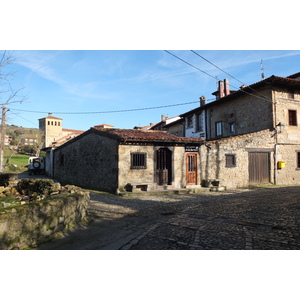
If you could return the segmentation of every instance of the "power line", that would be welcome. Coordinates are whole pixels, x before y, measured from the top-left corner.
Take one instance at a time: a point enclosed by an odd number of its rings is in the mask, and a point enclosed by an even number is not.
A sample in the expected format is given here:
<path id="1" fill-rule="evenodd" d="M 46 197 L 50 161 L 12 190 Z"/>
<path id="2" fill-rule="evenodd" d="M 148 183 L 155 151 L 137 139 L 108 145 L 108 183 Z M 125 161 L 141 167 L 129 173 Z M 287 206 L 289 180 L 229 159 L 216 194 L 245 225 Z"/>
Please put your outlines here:
<path id="1" fill-rule="evenodd" d="M 227 72 L 223 70 L 219 67 L 213 63 L 211 62 L 207 59 L 203 57 L 203 56 L 192 50 L 190 51 L 195 54 L 212 65 L 218 69 L 232 78 L 239 82 L 243 85 L 246 85 L 238 79 L 228 73 Z"/>
<path id="2" fill-rule="evenodd" d="M 60 114 L 77 114 L 75 115 L 84 114 L 101 114 L 112 113 L 131 112 L 136 111 L 149 110 L 162 108 L 180 106 L 192 104 L 200 102 L 198 101 L 191 101 L 193 102 L 189 102 L 178 104 L 168 105 L 153 107 L 144 108 L 140 108 L 121 110 L 108 111 L 92 112 L 52 112 L 52 113 L 57 115 Z M 10 110 L 26 112 L 35 113 L 41 113 L 45 114 L 50 112 L 49 111 L 45 112 L 46 111 L 38 111 L 24 110 L 20 109 L 10 108 Z"/>
<path id="3" fill-rule="evenodd" d="M 164 51 L 178 59 L 192 67 L 205 74 L 215 79 L 217 79 L 217 76 L 214 76 L 206 72 L 191 64 L 184 60 L 172 53 L 166 50 L 164 50 Z"/>
<path id="4" fill-rule="evenodd" d="M 217 76 L 214 76 L 202 70 L 186 61 L 177 56 L 166 50 L 163 50 L 166 52 L 170 54 L 176 58 L 189 65 L 205 74 L 215 79 L 217 79 Z M 270 102 L 272 102 L 272 100 L 266 97 L 266 96 L 262 94 L 261 93 L 262 97 L 257 96 L 244 90 L 234 86 L 230 84 L 228 85 L 232 87 L 235 89 L 239 90 L 244 93 L 252 96 L 256 98 Z M 251 87 L 247 86 L 249 88 L 253 91 L 258 93 L 259 94 L 260 94 Z M 218 68 L 218 69 L 222 70 L 219 68 Z"/>
<path id="5" fill-rule="evenodd" d="M 242 85 L 246 86 L 248 85 L 246 85 L 241 81 L 227 72 L 222 69 L 207 59 L 203 57 L 203 56 L 192 50 L 190 51 L 195 54 L 218 69 L 232 78 L 237 81 L 241 83 Z M 270 101 L 272 99 L 270 99 L 264 95 L 255 90 L 251 87 L 249 87 L 252 91 L 256 92 L 260 95 L 266 100 Z M 235 88 L 237 87 L 232 86 Z"/>

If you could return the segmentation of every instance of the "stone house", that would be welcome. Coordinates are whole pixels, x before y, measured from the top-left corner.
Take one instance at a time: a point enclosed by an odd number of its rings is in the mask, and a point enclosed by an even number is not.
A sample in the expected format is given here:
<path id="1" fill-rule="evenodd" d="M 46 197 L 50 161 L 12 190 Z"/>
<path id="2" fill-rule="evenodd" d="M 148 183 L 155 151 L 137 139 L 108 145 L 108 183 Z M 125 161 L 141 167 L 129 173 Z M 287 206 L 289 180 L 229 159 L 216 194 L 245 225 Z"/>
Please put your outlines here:
<path id="1" fill-rule="evenodd" d="M 243 86 L 237 91 L 229 91 L 229 81 L 219 82 L 219 90 L 213 94 L 217 97 L 216 101 L 207 104 L 204 97 L 200 97 L 200 107 L 181 115 L 185 120 L 185 136 L 190 137 L 204 137 L 206 141 L 205 146 L 200 146 L 200 166 L 201 178 L 208 180 L 212 178 L 218 178 L 228 187 L 241 187 L 253 184 L 270 183 L 282 185 L 300 184 L 300 126 L 299 122 L 300 112 L 300 73 L 286 77 L 273 76 L 248 86 Z"/>
<path id="2" fill-rule="evenodd" d="M 200 186 L 199 167 L 199 147 L 202 143 L 202 139 L 178 137 L 163 131 L 104 128 L 94 127 L 69 141 L 54 150 L 54 172 L 53 176 L 64 184 L 72 184 L 87 188 L 112 192 L 140 189 L 146 191 L 160 189 L 193 187 Z"/>

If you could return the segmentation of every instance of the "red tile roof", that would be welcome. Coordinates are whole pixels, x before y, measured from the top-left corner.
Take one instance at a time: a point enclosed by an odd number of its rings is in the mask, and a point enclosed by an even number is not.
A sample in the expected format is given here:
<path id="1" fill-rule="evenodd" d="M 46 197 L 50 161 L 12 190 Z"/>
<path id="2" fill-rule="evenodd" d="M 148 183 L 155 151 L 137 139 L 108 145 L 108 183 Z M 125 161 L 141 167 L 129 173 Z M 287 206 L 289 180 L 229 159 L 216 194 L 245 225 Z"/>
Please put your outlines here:
<path id="1" fill-rule="evenodd" d="M 202 143 L 204 139 L 196 138 L 179 137 L 164 131 L 153 130 L 149 130 L 125 129 L 101 129 L 93 127 L 90 130 L 101 135 L 104 135 L 118 140 L 121 142 L 160 142 L 183 143 Z"/>

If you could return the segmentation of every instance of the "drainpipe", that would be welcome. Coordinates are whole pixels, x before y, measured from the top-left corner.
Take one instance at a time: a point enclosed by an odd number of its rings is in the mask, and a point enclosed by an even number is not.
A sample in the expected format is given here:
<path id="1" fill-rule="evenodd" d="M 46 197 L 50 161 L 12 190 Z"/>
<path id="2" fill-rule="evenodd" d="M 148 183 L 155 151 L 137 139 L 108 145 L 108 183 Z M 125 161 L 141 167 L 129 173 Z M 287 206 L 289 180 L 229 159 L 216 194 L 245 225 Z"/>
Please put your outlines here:
<path id="1" fill-rule="evenodd" d="M 274 184 L 277 185 L 277 163 L 278 159 L 277 158 L 277 147 L 278 145 L 276 141 L 275 145 L 274 150 Z M 277 131 L 276 133 L 276 139 L 277 141 Z"/>
<path id="2" fill-rule="evenodd" d="M 277 155 L 278 149 L 278 133 L 276 125 L 277 119 L 277 114 L 276 99 L 276 95 L 274 91 L 272 91 L 272 100 L 274 109 L 273 110 L 273 126 L 275 129 L 276 138 L 275 136 L 274 156 L 274 184 L 277 185 L 278 178 L 277 169 L 277 165 L 278 159 Z"/>

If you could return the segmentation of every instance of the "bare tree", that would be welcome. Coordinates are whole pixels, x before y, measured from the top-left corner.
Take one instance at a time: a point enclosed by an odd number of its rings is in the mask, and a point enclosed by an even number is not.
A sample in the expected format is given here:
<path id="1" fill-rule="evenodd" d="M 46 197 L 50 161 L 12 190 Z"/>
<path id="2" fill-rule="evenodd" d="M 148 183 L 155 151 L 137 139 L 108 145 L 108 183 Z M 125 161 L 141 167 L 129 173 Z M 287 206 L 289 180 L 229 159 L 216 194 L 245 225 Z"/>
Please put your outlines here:
<path id="1" fill-rule="evenodd" d="M 24 88 L 17 89 L 15 90 L 12 86 L 11 82 L 14 76 L 14 72 L 10 71 L 8 67 L 11 64 L 16 60 L 13 56 L 11 52 L 3 51 L 2 55 L 0 55 L 0 95 L 1 117 L 1 125 L 0 156 L 0 172 L 4 172 L 4 152 L 6 129 L 6 118 L 7 106 L 10 104 L 20 102 L 18 103 L 22 103 L 25 99 L 25 97 L 20 95 L 20 91 Z"/>

